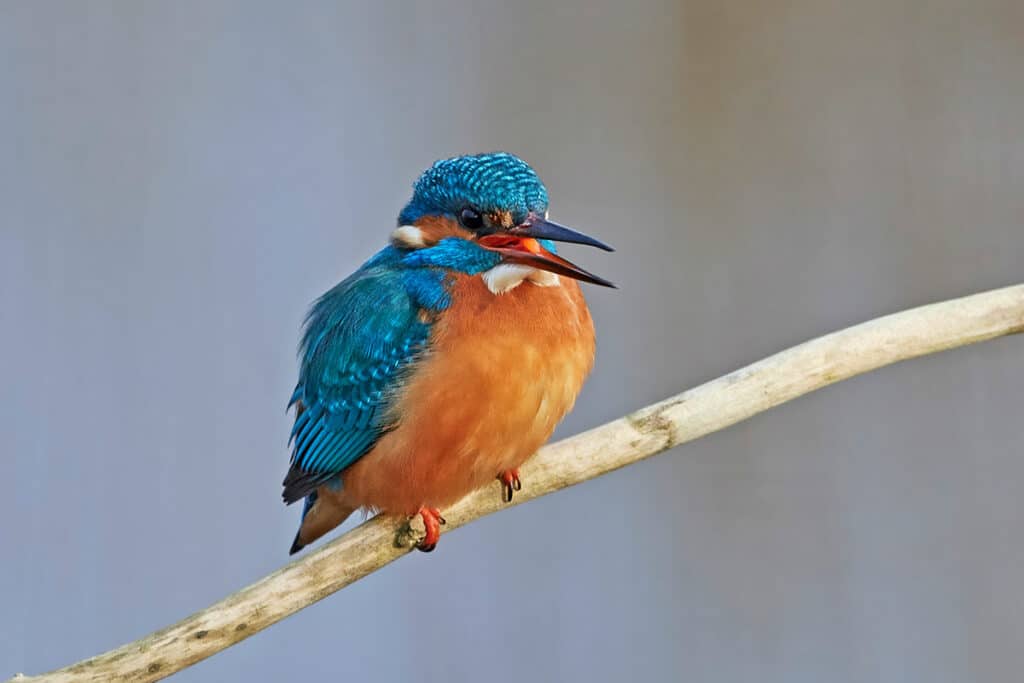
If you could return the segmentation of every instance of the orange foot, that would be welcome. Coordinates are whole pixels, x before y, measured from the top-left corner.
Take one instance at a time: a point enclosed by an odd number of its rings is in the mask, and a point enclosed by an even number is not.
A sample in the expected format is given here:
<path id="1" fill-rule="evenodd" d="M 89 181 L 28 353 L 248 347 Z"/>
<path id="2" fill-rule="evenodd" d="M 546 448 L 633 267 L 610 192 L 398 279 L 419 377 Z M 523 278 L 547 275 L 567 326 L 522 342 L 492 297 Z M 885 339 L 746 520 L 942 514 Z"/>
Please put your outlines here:
<path id="1" fill-rule="evenodd" d="M 497 478 L 502 482 L 503 491 L 502 495 L 504 502 L 508 503 L 512 501 L 514 491 L 521 491 L 522 485 L 519 476 L 518 469 L 510 469 L 499 474 Z"/>
<path id="2" fill-rule="evenodd" d="M 441 515 L 438 508 L 421 507 L 417 513 L 422 518 L 426 531 L 425 537 L 416 547 L 421 551 L 426 552 L 430 552 L 434 550 L 439 540 L 440 534 L 440 526 L 446 524 L 446 520 Z"/>

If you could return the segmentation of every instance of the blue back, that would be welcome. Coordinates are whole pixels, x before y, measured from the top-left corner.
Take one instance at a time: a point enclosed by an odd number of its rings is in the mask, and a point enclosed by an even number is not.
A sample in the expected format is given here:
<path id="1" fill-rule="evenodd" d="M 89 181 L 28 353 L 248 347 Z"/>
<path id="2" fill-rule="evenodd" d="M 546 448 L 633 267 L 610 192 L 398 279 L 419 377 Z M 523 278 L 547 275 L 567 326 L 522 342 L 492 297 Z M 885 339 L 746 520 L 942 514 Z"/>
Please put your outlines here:
<path id="1" fill-rule="evenodd" d="M 291 403 L 299 406 L 292 432 L 292 464 L 285 479 L 283 497 L 288 504 L 308 496 L 306 511 L 314 500 L 319 485 L 344 486 L 339 474 L 369 451 L 382 435 L 395 427 L 401 416 L 393 414 L 394 400 L 429 346 L 432 322 L 450 306 L 450 272 L 477 274 L 497 265 L 501 257 L 471 241 L 452 237 L 417 251 L 388 246 L 314 303 L 307 318 L 300 350 L 301 370 Z M 480 211 L 509 211 L 517 221 L 531 213 L 544 214 L 549 202 L 546 189 L 529 165 L 514 156 L 503 152 L 439 160 L 416 181 L 413 197 L 399 216 L 399 224 L 411 224 L 423 216 L 455 217 L 468 205 Z"/>
<path id="2" fill-rule="evenodd" d="M 285 480 L 283 497 L 289 504 L 313 492 L 319 485 L 336 480 L 339 473 L 369 451 L 382 434 L 394 427 L 396 417 L 390 411 L 397 393 L 427 349 L 433 320 L 450 305 L 446 271 L 477 273 L 497 265 L 498 256 L 467 241 L 450 238 L 431 248 L 412 252 L 388 246 L 350 276 L 329 291 L 313 305 L 308 316 L 300 349 L 301 367 L 299 381 L 290 402 L 301 405 L 291 435 L 293 443 L 291 467 Z"/>

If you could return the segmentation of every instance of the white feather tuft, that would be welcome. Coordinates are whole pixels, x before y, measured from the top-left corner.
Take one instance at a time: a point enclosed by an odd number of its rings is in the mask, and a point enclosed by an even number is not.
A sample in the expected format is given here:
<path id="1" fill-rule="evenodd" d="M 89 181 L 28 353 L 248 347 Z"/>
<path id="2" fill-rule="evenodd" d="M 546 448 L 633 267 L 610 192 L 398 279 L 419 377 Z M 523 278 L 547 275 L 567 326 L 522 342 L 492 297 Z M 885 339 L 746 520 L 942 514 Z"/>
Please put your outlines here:
<path id="1" fill-rule="evenodd" d="M 560 285 L 558 276 L 547 271 L 539 270 L 527 265 L 504 263 L 490 269 L 482 274 L 485 283 L 490 291 L 495 294 L 502 294 L 512 290 L 526 280 L 543 287 L 556 286 Z"/>
<path id="2" fill-rule="evenodd" d="M 418 249 L 426 247 L 423 233 L 419 227 L 412 225 L 402 225 L 392 232 L 390 238 L 392 243 L 396 246 L 404 248 Z"/>

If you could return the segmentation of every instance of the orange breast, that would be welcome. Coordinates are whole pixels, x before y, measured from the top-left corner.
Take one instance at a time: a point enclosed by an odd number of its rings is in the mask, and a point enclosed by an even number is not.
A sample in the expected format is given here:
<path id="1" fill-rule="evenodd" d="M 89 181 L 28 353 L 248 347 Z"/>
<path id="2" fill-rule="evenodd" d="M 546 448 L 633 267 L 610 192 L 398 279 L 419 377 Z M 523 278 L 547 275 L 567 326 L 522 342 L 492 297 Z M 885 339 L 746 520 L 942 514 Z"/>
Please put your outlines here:
<path id="1" fill-rule="evenodd" d="M 594 361 L 594 326 L 577 282 L 561 277 L 561 286 L 541 287 L 527 281 L 503 295 L 493 295 L 479 277 L 459 276 L 452 289 L 453 304 L 434 325 L 431 354 L 422 362 L 395 406 L 400 426 L 382 437 L 374 449 L 343 473 L 343 499 L 352 507 L 366 507 L 394 514 L 412 514 L 422 505 L 442 508 L 492 480 L 503 470 L 518 467 L 548 439 L 556 426 L 572 406 Z"/>

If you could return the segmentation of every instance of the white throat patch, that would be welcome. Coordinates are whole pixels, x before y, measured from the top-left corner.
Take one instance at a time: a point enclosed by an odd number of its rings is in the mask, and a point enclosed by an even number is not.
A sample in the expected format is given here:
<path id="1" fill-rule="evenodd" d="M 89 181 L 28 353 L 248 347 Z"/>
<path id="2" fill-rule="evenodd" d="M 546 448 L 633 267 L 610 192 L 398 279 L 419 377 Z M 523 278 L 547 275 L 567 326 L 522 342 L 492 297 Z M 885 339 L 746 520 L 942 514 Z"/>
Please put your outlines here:
<path id="1" fill-rule="evenodd" d="M 560 286 L 559 276 L 553 273 L 541 270 L 522 264 L 515 264 L 503 263 L 482 273 L 482 277 L 489 290 L 494 294 L 502 294 L 510 291 L 526 280 L 543 287 Z"/>

